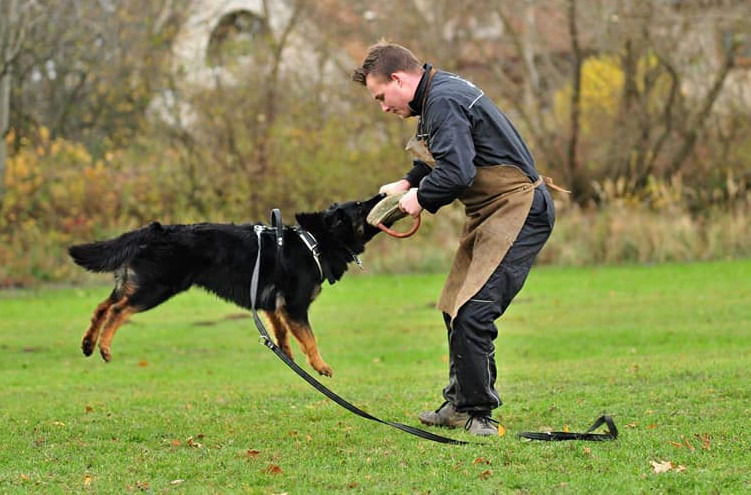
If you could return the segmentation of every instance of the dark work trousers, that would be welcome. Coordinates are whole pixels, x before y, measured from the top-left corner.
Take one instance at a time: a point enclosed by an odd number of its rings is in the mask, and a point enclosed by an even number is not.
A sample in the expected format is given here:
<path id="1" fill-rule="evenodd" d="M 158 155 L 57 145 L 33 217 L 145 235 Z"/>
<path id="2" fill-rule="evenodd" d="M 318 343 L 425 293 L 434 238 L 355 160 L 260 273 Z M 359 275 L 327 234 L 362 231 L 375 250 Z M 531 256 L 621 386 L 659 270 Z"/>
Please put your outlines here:
<path id="1" fill-rule="evenodd" d="M 554 203 L 547 189 L 542 185 L 535 190 L 530 212 L 517 238 L 497 268 L 477 294 L 461 307 L 451 326 L 449 314 L 443 313 L 448 332 L 449 354 L 449 382 L 443 391 L 444 399 L 452 403 L 458 411 L 489 416 L 491 411 L 503 404 L 495 388 L 496 370 L 494 341 L 498 333 L 495 322 L 504 312 L 522 287 L 537 255 L 551 234 L 555 219 Z"/>

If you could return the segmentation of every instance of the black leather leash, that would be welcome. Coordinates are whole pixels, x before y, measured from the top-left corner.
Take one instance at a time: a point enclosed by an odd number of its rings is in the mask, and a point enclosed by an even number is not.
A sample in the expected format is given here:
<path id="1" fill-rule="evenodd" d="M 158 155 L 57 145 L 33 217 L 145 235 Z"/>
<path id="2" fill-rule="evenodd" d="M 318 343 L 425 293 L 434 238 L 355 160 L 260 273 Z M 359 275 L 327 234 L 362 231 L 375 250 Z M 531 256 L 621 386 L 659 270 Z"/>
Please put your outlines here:
<path id="1" fill-rule="evenodd" d="M 532 440 L 549 441 L 583 440 L 588 441 L 605 441 L 618 439 L 618 431 L 611 417 L 607 415 L 604 415 L 599 417 L 589 429 L 585 433 L 564 432 L 560 431 L 552 432 L 524 432 L 518 433 L 519 437 Z M 591 433 L 604 424 L 608 427 L 608 433 Z"/>
<path id="2" fill-rule="evenodd" d="M 256 299 L 260 269 L 261 247 L 261 233 L 268 228 L 262 225 L 256 225 L 255 230 L 258 245 L 256 261 L 253 269 L 250 290 L 251 307 L 254 321 L 261 337 L 261 343 L 271 350 L 288 366 L 317 390 L 342 407 L 363 418 L 393 427 L 410 434 L 439 443 L 461 445 L 470 443 L 453 439 L 434 434 L 408 425 L 383 420 L 364 411 L 337 395 L 300 367 L 279 348 L 270 337 L 256 309 Z M 280 209 L 273 209 L 271 215 L 271 230 L 275 230 L 277 249 L 277 267 L 280 266 L 283 243 L 283 227 Z"/>

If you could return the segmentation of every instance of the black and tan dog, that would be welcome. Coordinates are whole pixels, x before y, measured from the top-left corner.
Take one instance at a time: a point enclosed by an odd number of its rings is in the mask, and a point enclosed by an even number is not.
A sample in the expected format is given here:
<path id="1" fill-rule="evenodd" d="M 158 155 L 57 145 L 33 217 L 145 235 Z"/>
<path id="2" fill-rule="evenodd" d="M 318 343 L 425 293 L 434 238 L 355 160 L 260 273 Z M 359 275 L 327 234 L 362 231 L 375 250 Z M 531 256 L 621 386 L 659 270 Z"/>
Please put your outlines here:
<path id="1" fill-rule="evenodd" d="M 258 237 L 253 224 L 226 224 L 204 223 L 185 225 L 162 225 L 155 222 L 146 227 L 126 233 L 114 239 L 69 247 L 69 254 L 77 264 L 92 272 L 114 272 L 115 286 L 108 298 L 98 305 L 82 341 L 83 354 L 91 355 L 98 340 L 102 358 L 109 363 L 111 357 L 111 343 L 118 328 L 133 314 L 153 308 L 175 295 L 196 285 L 244 308 L 251 308 L 249 288 L 258 250 Z M 384 196 L 378 195 L 368 200 L 333 204 L 325 211 L 295 214 L 299 227 L 283 226 L 283 255 L 277 256 L 276 231 L 261 232 L 261 258 L 256 307 L 266 313 L 279 347 L 290 357 L 289 332 L 297 339 L 311 366 L 322 375 L 332 376 L 332 370 L 321 358 L 308 318 L 308 307 L 319 293 L 324 279 L 332 284 L 339 280 L 367 243 L 379 230 L 366 222 L 367 214 Z"/>

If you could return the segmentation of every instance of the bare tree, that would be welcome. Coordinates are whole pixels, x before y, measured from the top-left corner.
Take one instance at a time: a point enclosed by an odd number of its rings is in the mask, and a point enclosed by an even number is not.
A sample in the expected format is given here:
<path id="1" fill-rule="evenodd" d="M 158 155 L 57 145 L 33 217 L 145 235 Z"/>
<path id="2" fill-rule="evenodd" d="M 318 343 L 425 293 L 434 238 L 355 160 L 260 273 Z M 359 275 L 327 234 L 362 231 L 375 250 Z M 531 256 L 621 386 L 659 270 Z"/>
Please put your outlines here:
<path id="1" fill-rule="evenodd" d="M 36 0 L 0 0 L 0 211 L 2 208 L 5 185 L 5 178 L 7 155 L 6 138 L 10 130 L 9 126 L 11 89 L 13 81 L 13 68 L 24 41 L 25 37 L 36 18 L 38 7 Z"/>

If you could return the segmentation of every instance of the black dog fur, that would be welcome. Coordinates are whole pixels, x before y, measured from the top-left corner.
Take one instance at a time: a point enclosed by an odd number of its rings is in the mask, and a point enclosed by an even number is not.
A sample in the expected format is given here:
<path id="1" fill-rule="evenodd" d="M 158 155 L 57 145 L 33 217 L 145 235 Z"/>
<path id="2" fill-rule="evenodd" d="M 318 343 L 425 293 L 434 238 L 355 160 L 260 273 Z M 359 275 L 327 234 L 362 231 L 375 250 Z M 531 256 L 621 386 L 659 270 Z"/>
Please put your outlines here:
<path id="1" fill-rule="evenodd" d="M 205 223 L 185 225 L 164 225 L 154 222 L 148 226 L 126 233 L 114 239 L 69 247 L 69 254 L 78 265 L 92 272 L 114 272 L 116 286 L 108 297 L 96 309 L 81 343 L 84 355 L 91 356 L 98 340 L 101 355 L 108 363 L 111 359 L 111 343 L 115 333 L 130 315 L 156 307 L 173 296 L 196 285 L 244 308 L 251 309 L 249 288 L 258 250 L 255 224 L 227 224 Z M 288 333 L 292 333 L 299 343 L 311 366 L 322 375 L 332 376 L 332 370 L 321 358 L 308 318 L 309 306 L 321 290 L 321 273 L 311 251 L 293 227 L 283 226 L 283 254 L 278 258 L 275 231 L 261 233 L 261 257 L 256 308 L 262 310 L 268 319 L 278 344 L 288 356 L 292 357 Z M 319 246 L 321 269 L 331 285 L 340 279 L 365 246 L 380 230 L 366 223 L 366 216 L 384 195 L 378 195 L 367 200 L 333 204 L 327 210 L 311 213 L 297 213 L 295 217 L 300 227 L 314 236 Z"/>

